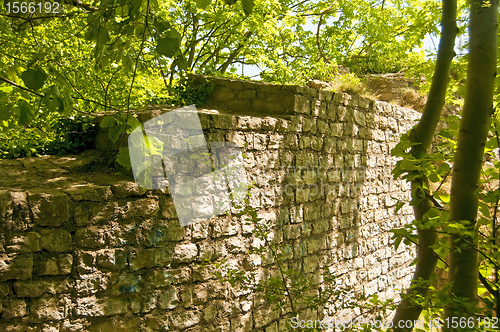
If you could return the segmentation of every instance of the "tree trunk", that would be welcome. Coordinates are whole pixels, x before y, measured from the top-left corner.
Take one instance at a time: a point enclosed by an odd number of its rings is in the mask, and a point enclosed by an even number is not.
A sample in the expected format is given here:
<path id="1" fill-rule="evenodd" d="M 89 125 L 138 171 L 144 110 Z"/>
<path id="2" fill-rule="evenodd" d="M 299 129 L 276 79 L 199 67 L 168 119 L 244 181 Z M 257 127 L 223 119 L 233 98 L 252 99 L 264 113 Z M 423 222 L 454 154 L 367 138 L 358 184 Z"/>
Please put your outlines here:
<path id="1" fill-rule="evenodd" d="M 418 124 L 412 131 L 410 137 L 412 141 L 420 144 L 412 147 L 411 152 L 412 156 L 420 158 L 427 153 L 432 142 L 445 100 L 446 92 L 449 80 L 452 60 L 455 55 L 454 48 L 455 40 L 458 30 L 456 23 L 457 0 L 443 0 L 442 23 L 442 28 L 435 69 L 427 101 L 421 118 Z M 419 230 L 418 235 L 418 253 L 415 271 L 411 285 L 414 286 L 407 289 L 407 294 L 410 298 L 414 295 L 419 294 L 425 297 L 428 293 L 428 287 L 414 287 L 420 279 L 428 280 L 435 271 L 438 259 L 431 246 L 437 241 L 438 236 L 435 230 Z M 408 320 L 414 321 L 418 319 L 423 308 L 412 304 L 410 300 L 406 299 L 401 302 L 396 311 L 393 321 L 393 330 L 397 332 L 409 331 L 413 328 L 406 328 L 404 323 Z M 420 203 L 414 206 L 415 220 L 421 220 L 426 212 L 431 208 L 432 204 L 427 198 L 411 197 L 421 199 Z M 421 178 L 412 182 L 412 193 L 417 193 L 416 188 L 428 183 L 427 178 Z"/>
<path id="2" fill-rule="evenodd" d="M 466 84 L 465 101 L 460 124 L 452 178 L 450 208 L 450 221 L 470 221 L 469 231 L 478 234 L 475 226 L 478 208 L 478 195 L 476 191 L 478 187 L 483 163 L 484 149 L 490 125 L 496 73 L 498 0 L 484 2 L 483 0 L 471 0 L 470 5 L 469 34 L 469 53 Z M 470 303 L 477 304 L 478 262 L 478 252 L 474 249 L 472 237 L 465 238 L 457 236 L 450 236 L 450 253 L 449 282 L 451 283 L 450 298 L 457 296 L 465 298 Z M 467 317 L 471 315 L 462 304 L 454 310 L 446 310 L 444 323 L 451 326 L 446 331 L 456 331 L 451 325 L 452 317 Z M 462 248 L 459 253 L 455 248 Z"/>

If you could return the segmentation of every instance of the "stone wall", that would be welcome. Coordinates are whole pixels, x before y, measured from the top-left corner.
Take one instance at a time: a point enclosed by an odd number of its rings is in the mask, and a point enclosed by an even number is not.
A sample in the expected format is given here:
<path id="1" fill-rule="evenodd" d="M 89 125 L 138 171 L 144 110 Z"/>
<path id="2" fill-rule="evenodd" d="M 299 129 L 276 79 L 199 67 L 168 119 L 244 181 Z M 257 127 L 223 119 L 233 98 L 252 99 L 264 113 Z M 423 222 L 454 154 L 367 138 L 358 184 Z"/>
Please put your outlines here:
<path id="1" fill-rule="evenodd" d="M 226 259 L 244 269 L 270 269 L 253 262 L 247 251 L 256 243 L 250 226 L 230 213 L 184 227 L 180 227 L 169 191 L 143 190 L 126 176 L 106 173 L 99 167 L 103 159 L 99 151 L 90 151 L 82 155 L 63 157 L 51 156 L 0 161 L 0 298 L 0 331 L 278 331 L 285 322 L 259 297 L 217 282 L 212 264 L 201 264 L 207 259 L 216 262 Z M 274 238 L 289 245 L 289 258 L 304 274 L 317 281 L 321 269 L 329 268 L 350 288 L 367 295 L 380 292 L 381 296 L 392 297 L 411 279 L 413 250 L 403 245 L 396 252 L 391 244 L 389 230 L 411 221 L 411 209 L 406 207 L 394 215 L 394 197 L 409 198 L 409 184 L 392 178 L 391 170 L 396 160 L 389 153 L 399 136 L 411 127 L 419 114 L 411 110 L 354 96 L 300 87 L 285 87 L 216 78 L 214 91 L 199 115 L 208 142 L 230 141 L 238 144 L 244 152 L 248 183 L 253 182 L 251 203 L 261 217 L 275 223 Z M 143 121 L 169 109 L 157 106 L 138 116 Z M 98 138 L 100 149 L 108 148 Z"/>

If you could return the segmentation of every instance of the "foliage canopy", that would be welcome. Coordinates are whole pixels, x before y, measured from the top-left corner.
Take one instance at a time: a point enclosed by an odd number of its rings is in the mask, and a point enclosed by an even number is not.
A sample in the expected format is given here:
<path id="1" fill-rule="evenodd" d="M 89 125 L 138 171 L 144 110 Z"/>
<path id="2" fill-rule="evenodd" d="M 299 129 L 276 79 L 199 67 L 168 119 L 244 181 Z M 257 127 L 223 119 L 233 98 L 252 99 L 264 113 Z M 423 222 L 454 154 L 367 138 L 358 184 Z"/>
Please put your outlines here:
<path id="1" fill-rule="evenodd" d="M 166 0 L 98 0 L 92 1 L 68 0 L 48 7 L 39 5 L 21 8 L 15 0 L 4 0 L 0 23 L 0 140 L 4 157 L 48 152 L 35 146 L 54 139 L 54 124 L 60 118 L 111 110 L 124 111 L 150 103 L 185 103 L 178 95 L 180 80 L 189 72 L 213 75 L 237 75 L 237 69 L 244 65 L 256 65 L 262 70 L 261 79 L 273 82 L 302 84 L 313 78 L 332 79 L 338 65 L 348 66 L 355 73 L 396 71 L 410 68 L 424 61 L 422 52 L 417 50 L 426 34 L 436 31 L 440 2 L 429 0 L 361 1 L 363 0 L 330 2 L 321 0 L 309 1 L 287 0 Z M 18 150 L 15 154 L 6 142 L 21 125 L 30 138 L 16 145 Z"/>

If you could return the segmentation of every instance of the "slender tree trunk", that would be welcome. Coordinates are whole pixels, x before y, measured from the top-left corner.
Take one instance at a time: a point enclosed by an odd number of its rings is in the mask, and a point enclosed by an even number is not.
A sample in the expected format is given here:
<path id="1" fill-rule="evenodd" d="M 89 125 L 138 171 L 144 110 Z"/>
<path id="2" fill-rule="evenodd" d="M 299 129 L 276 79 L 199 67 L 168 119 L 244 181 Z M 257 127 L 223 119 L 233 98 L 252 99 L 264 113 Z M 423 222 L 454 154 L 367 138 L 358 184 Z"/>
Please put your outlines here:
<path id="1" fill-rule="evenodd" d="M 418 124 L 413 130 L 410 137 L 413 142 L 420 143 L 411 149 L 411 153 L 415 158 L 420 158 L 427 153 L 432 141 L 444 104 L 449 79 L 452 60 L 455 55 L 454 48 L 455 40 L 458 30 L 456 23 L 457 0 L 443 0 L 442 23 L 442 28 L 435 69 L 427 101 L 421 118 Z M 416 267 L 411 286 L 407 291 L 409 298 L 418 294 L 425 297 L 428 293 L 428 287 L 415 287 L 419 280 L 428 280 L 435 271 L 438 259 L 431 246 L 437 241 L 438 236 L 435 230 L 419 230 L 418 235 L 418 253 Z M 406 328 L 404 323 L 408 320 L 417 320 L 422 310 L 421 306 L 413 305 L 409 299 L 404 299 L 397 309 L 393 321 L 393 330 L 397 332 L 409 331 L 413 328 Z M 420 203 L 414 206 L 415 220 L 421 220 L 426 212 L 431 208 L 432 204 L 426 197 L 413 197 L 421 191 L 415 190 L 428 182 L 427 178 L 421 178 L 412 182 L 412 199 L 420 199 Z"/>
<path id="2" fill-rule="evenodd" d="M 466 86 L 465 101 L 460 124 L 452 178 L 450 208 L 450 221 L 469 221 L 468 231 L 477 234 L 476 223 L 478 207 L 478 195 L 476 191 L 478 187 L 483 163 L 484 149 L 490 125 L 496 73 L 498 0 L 485 1 L 481 0 L 471 0 L 470 5 L 469 34 L 469 49 Z M 457 236 L 450 236 L 450 252 L 449 283 L 451 283 L 450 298 L 457 296 L 465 298 L 470 303 L 477 304 L 478 268 L 478 253 L 473 246 L 473 237 L 464 238 Z M 450 324 L 449 331 L 456 331 L 451 325 L 453 317 L 467 317 L 471 315 L 462 304 L 454 310 L 446 310 L 445 325 Z M 455 250 L 461 248 L 460 252 Z"/>

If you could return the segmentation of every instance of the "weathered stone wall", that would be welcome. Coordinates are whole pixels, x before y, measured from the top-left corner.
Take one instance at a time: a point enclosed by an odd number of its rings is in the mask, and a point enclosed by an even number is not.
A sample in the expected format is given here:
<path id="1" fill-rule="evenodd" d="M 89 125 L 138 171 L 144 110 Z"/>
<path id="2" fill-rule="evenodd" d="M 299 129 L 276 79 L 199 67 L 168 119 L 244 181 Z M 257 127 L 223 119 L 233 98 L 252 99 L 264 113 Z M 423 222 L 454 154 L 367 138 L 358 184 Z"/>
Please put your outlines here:
<path id="1" fill-rule="evenodd" d="M 0 331 L 277 331 L 284 322 L 261 298 L 216 281 L 211 264 L 202 264 L 207 258 L 214 262 L 226 259 L 244 269 L 264 269 L 247 252 L 251 246 L 258 245 L 245 221 L 229 214 L 180 228 L 169 191 L 143 190 L 122 175 L 106 174 L 94 170 L 103 158 L 94 150 L 80 156 L 29 158 L 0 161 L 0 298 Z M 249 183 L 254 182 L 251 203 L 261 216 L 275 223 L 274 239 L 286 242 L 290 249 L 288 257 L 306 275 L 318 282 L 321 268 L 332 269 L 346 286 L 367 295 L 380 291 L 382 296 L 395 297 L 395 289 L 405 286 L 411 276 L 412 249 L 403 245 L 395 252 L 387 230 L 411 221 L 411 210 L 407 207 L 395 215 L 393 197 L 409 198 L 409 187 L 405 182 L 393 180 L 391 173 L 395 160 L 389 152 L 399 136 L 411 127 L 418 114 L 411 110 L 358 97 L 300 87 L 286 87 L 219 79 L 207 105 L 232 114 L 225 114 L 203 109 L 199 110 L 200 119 L 208 142 L 230 141 L 238 144 L 246 155 L 245 162 Z M 271 118 L 262 108 L 266 101 L 281 105 Z M 143 121 L 167 110 L 157 107 L 139 116 Z M 283 88 L 288 91 L 281 101 L 279 92 Z"/>

